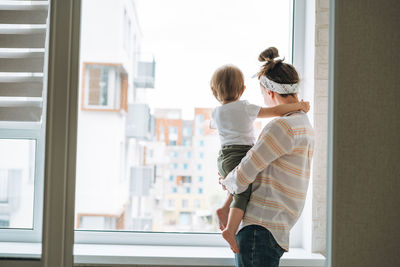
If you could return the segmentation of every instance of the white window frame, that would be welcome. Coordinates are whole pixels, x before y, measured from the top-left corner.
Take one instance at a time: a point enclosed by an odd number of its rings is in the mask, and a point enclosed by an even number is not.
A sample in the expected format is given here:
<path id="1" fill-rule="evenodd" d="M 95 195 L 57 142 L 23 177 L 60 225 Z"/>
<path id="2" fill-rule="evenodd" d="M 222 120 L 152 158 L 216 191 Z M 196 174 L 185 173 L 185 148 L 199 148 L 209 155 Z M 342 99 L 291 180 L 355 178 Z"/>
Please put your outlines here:
<path id="1" fill-rule="evenodd" d="M 121 72 L 119 66 L 107 65 L 108 64 L 84 63 L 85 73 L 84 96 L 84 106 L 85 110 L 108 110 L 119 111 L 121 108 L 121 93 L 122 87 Z M 88 70 L 91 68 L 109 68 L 108 74 L 107 97 L 107 105 L 93 105 L 89 104 L 89 96 L 90 90 L 89 85 L 90 77 L 90 73 Z"/>
<path id="2" fill-rule="evenodd" d="M 35 140 L 35 151 L 34 174 L 34 187 L 33 214 L 32 229 L 15 229 L 11 228 L 7 229 L 0 229 L 0 242 L 18 242 L 41 243 L 43 238 L 44 196 L 44 186 L 46 147 L 47 112 L 48 88 L 47 74 L 49 69 L 47 62 L 49 62 L 49 34 L 46 34 L 43 72 L 42 113 L 41 122 L 1 122 L 0 139 L 10 139 Z M 48 31 L 50 32 L 50 21 L 49 17 L 51 12 L 51 3 L 49 3 L 49 14 L 47 20 Z M 38 76 L 33 74 L 34 77 L 41 77 L 41 75 Z"/>
<path id="3" fill-rule="evenodd" d="M 111 232 L 99 231 L 93 231 L 75 230 L 75 244 L 114 244 L 135 245 L 139 244 L 148 245 L 164 245 L 169 246 L 173 245 L 180 246 L 198 246 L 225 247 L 227 246 L 226 241 L 222 239 L 219 233 L 175 233 L 165 232 L 161 233 L 153 232 L 137 232 L 131 231 L 127 232 L 109 231 Z M 301 77 L 303 73 L 304 58 L 300 57 L 304 48 L 305 38 L 304 34 L 305 20 L 305 10 L 306 0 L 292 0 L 291 9 L 292 16 L 290 25 L 291 26 L 289 42 L 291 43 L 291 49 L 288 60 L 294 64 L 299 71 Z M 196 120 L 199 122 L 201 117 L 197 116 Z M 302 233 L 300 234 L 304 235 L 304 229 L 301 229 Z M 312 187 L 311 181 L 310 183 L 309 187 Z"/>
<path id="4" fill-rule="evenodd" d="M 43 197 L 44 177 L 44 171 L 45 131 L 45 116 L 43 116 L 42 127 L 38 126 L 34 127 L 38 124 L 33 123 L 31 124 L 25 124 L 24 129 L 19 129 L 22 125 L 17 122 L 9 125 L 9 129 L 2 128 L 0 132 L 0 139 L 35 140 L 35 159 L 34 182 L 34 196 L 32 229 L 15 229 L 11 228 L 7 229 L 0 229 L 0 242 L 37 242 L 41 242 L 42 238 Z M 42 112 L 46 112 L 44 108 Z"/>
<path id="5" fill-rule="evenodd" d="M 148 245 L 205 246 L 220 246 L 227 247 L 226 243 L 217 233 L 164 233 L 124 232 L 110 231 L 106 232 L 94 231 L 75 230 L 75 244 L 128 244 L 133 245 L 137 244 Z M 69 54 L 64 56 L 73 64 L 69 69 L 74 70 L 73 66 L 78 66 L 79 47 L 77 40 L 79 41 L 79 31 L 76 26 L 79 26 L 80 8 L 81 1 L 79 0 L 72 4 L 72 0 L 67 0 L 65 3 L 64 9 L 69 3 L 72 17 L 78 21 L 77 25 L 73 23 L 69 27 L 75 29 L 73 33 L 74 41 L 71 41 L 71 36 L 65 38 L 70 38 L 71 43 L 69 43 L 55 48 L 59 51 L 65 51 L 65 46 L 69 45 L 73 46 Z M 71 96 L 72 105 L 68 107 L 59 107 L 70 111 L 70 116 L 66 117 L 69 124 L 65 126 L 65 131 L 69 134 L 67 138 L 71 155 L 64 156 L 69 159 L 75 159 L 76 148 L 76 112 L 78 101 L 77 92 L 68 92 L 64 94 Z M 0 231 L 1 240 L 4 237 L 12 238 L 13 241 L 28 242 L 40 242 L 42 235 L 42 223 L 40 219 L 34 224 L 39 227 L 35 230 L 29 230 L 29 236 L 25 230 L 12 230 Z M 63 234 L 67 235 L 69 229 L 74 223 L 74 219 L 69 219 L 66 226 L 49 226 L 44 229 L 45 235 L 50 238 L 44 249 L 48 252 L 52 250 L 51 244 L 59 244 L 56 242 L 68 242 L 67 237 L 61 238 L 63 240 L 55 240 L 63 233 L 56 233 L 50 229 L 60 229 L 64 227 L 68 228 Z M 43 187 L 44 183 L 43 179 L 35 179 L 35 213 L 35 218 L 41 219 L 43 214 Z M 296 0 L 296 4 L 294 7 L 294 14 L 299 14 L 299 16 L 295 16 L 291 24 L 297 27 L 289 32 L 295 31 L 304 24 L 304 14 L 301 8 L 301 1 L 304 5 L 304 0 Z M 75 169 L 75 163 L 64 162 L 63 164 L 68 167 L 68 172 L 63 179 L 68 178 L 70 182 L 65 184 L 63 188 L 74 189 Z M 78 88 L 78 73 L 69 73 L 64 76 L 73 78 L 70 84 L 60 79 L 55 81 L 59 86 L 64 82 L 66 88 Z M 304 45 L 304 36 L 294 34 L 292 40 L 296 45 L 292 46 L 292 52 L 295 56 L 297 50 L 302 51 L 298 47 Z M 36 155 L 36 166 L 43 166 L 44 160 L 44 155 L 40 156 Z M 2 131 L 1 136 L 3 138 L 7 137 L 16 138 L 17 134 L 10 129 L 9 135 Z M 54 257 L 58 255 L 69 255 L 72 244 L 68 244 L 68 248 L 62 253 L 58 250 Z M 20 138 L 32 138 L 32 132 L 23 132 L 19 130 Z M 59 117 L 63 117 L 61 114 L 51 115 L 51 126 L 56 127 L 55 121 Z M 45 141 L 34 135 L 37 139 L 37 146 L 36 151 L 40 151 L 40 147 L 44 145 Z M 44 169 L 35 168 L 35 177 L 43 177 Z M 61 4 L 53 8 L 59 11 L 58 15 L 68 17 L 68 13 L 60 15 L 63 5 Z M 65 207 L 74 206 L 74 199 L 66 199 Z M 53 72 L 60 71 L 60 67 L 52 63 Z M 49 173 L 58 173 L 53 167 L 47 167 Z M 66 210 L 63 216 L 71 215 L 71 210 Z M 50 104 L 54 107 L 58 100 L 53 100 Z M 60 137 L 51 136 L 49 140 L 60 138 Z M 72 193 L 68 193 L 67 198 L 75 195 Z M 304 64 L 304 62 L 297 63 L 294 59 L 295 65 Z M 54 152 L 51 147 L 46 150 Z M 54 77 L 49 78 L 54 82 Z M 50 216 L 47 212 L 46 219 Z M 51 194 L 46 190 L 47 195 Z M 53 195 L 53 198 L 60 200 Z M 290 54 L 290 58 L 294 57 Z M 54 250 L 58 249 L 54 246 Z"/>

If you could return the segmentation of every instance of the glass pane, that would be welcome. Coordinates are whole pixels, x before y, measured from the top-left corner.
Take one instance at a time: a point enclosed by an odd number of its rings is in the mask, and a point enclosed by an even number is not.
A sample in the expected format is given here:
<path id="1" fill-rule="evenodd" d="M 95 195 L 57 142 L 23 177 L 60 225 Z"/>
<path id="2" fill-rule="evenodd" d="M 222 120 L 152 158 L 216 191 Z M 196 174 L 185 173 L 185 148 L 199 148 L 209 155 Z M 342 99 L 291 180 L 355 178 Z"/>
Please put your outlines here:
<path id="1" fill-rule="evenodd" d="M 242 98 L 254 104 L 263 105 L 257 79 L 250 79 L 259 69 L 258 54 L 269 46 L 278 47 L 281 57 L 290 58 L 291 15 L 290 1 L 242 0 L 193 0 L 147 0 L 127 1 L 83 0 L 81 26 L 81 64 L 108 64 L 119 66 L 118 70 L 128 76 L 128 96 L 127 100 L 128 111 L 108 111 L 79 109 L 76 184 L 76 229 L 151 231 L 172 232 L 219 232 L 215 210 L 223 203 L 225 196 L 217 181 L 217 159 L 220 142 L 216 131 L 210 128 L 211 110 L 219 104 L 212 94 L 209 84 L 211 76 L 215 69 L 225 64 L 234 64 L 243 70 L 247 87 Z M 151 75 L 152 83 L 141 83 L 150 74 L 143 66 L 156 69 Z M 111 92 L 120 93 L 122 86 L 109 83 Z M 101 91 L 99 85 L 94 98 L 99 102 Z M 260 130 L 264 121 L 257 123 L 256 129 Z M 84 97 L 85 88 L 81 88 L 81 102 Z"/>
<path id="2" fill-rule="evenodd" d="M 36 140 L 1 139 L 0 140 L 0 228 L 33 228 L 34 194 L 35 151 Z"/>

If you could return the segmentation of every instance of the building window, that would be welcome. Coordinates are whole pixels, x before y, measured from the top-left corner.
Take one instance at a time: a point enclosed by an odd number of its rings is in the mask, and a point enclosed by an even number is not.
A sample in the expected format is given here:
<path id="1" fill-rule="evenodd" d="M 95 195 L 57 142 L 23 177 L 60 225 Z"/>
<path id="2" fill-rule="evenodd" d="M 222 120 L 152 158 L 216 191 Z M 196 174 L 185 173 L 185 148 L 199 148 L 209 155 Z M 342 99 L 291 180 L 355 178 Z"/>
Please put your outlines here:
<path id="1" fill-rule="evenodd" d="M 169 143 L 170 146 L 176 146 L 177 145 L 177 141 L 175 140 L 170 140 Z"/>
<path id="2" fill-rule="evenodd" d="M 204 115 L 203 114 L 199 114 L 198 116 L 197 114 L 197 119 L 199 123 L 202 123 L 204 120 Z"/>
<path id="3" fill-rule="evenodd" d="M 179 153 L 176 151 L 173 152 L 173 157 L 176 158 L 178 157 Z"/>
<path id="4" fill-rule="evenodd" d="M 197 209 L 201 208 L 201 201 L 199 199 L 195 199 L 197 200 L 194 200 L 194 207 Z"/>
<path id="5" fill-rule="evenodd" d="M 198 179 L 199 182 L 203 182 L 203 176 L 199 176 Z"/>
<path id="6" fill-rule="evenodd" d="M 197 165 L 197 170 L 202 170 L 202 165 L 200 164 Z"/>
<path id="7" fill-rule="evenodd" d="M 203 147 L 204 147 L 204 140 L 200 140 L 199 143 L 200 146 Z"/>
<path id="8" fill-rule="evenodd" d="M 189 206 L 189 200 L 185 199 L 183 199 L 182 202 L 182 208 L 188 208 Z"/>
<path id="9" fill-rule="evenodd" d="M 191 190 L 190 187 L 187 187 L 186 189 L 186 193 L 190 193 Z"/>
<path id="10" fill-rule="evenodd" d="M 198 191 L 199 194 L 203 194 L 203 189 L 201 188 L 199 188 Z"/>
<path id="11" fill-rule="evenodd" d="M 174 208 L 175 206 L 175 201 L 173 199 L 169 199 L 168 202 L 168 207 L 170 208 Z"/>
<path id="12" fill-rule="evenodd" d="M 201 135 L 203 135 L 203 129 L 201 128 L 198 129 L 198 134 Z"/>
<path id="13" fill-rule="evenodd" d="M 192 155 L 193 154 L 189 151 L 188 153 L 187 151 L 187 158 L 189 158 L 190 159 Z"/>
<path id="14" fill-rule="evenodd" d="M 199 152 L 199 158 L 203 159 L 204 157 L 204 153 L 203 152 Z"/>
<path id="15" fill-rule="evenodd" d="M 183 130 L 183 134 L 186 138 L 187 137 L 192 135 L 192 131 L 191 127 L 184 127 Z"/>
<path id="16" fill-rule="evenodd" d="M 179 224 L 182 225 L 183 225 L 187 226 L 192 224 L 192 214 L 189 212 L 180 212 L 179 217 Z"/>
<path id="17" fill-rule="evenodd" d="M 173 187 L 172 190 L 173 193 L 177 193 L 177 188 L 175 187 Z"/>
<path id="18" fill-rule="evenodd" d="M 177 127 L 169 127 L 169 130 L 170 134 L 177 134 Z"/>
<path id="19" fill-rule="evenodd" d="M 171 175 L 169 178 L 169 181 L 173 182 L 172 181 L 174 180 L 174 176 Z"/>
<path id="20" fill-rule="evenodd" d="M 186 163 L 183 164 L 183 169 L 186 170 L 188 169 L 188 164 Z"/>
<path id="21" fill-rule="evenodd" d="M 84 91 L 82 104 L 83 104 L 82 110 L 107 110 L 114 111 L 127 110 L 127 91 L 128 87 L 127 76 L 121 65 L 117 64 L 112 64 L 100 63 L 92 64 L 84 63 L 83 67 L 85 75 L 84 76 L 83 91 Z"/>
<path id="22" fill-rule="evenodd" d="M 177 184 L 180 185 L 184 184 L 188 184 L 192 183 L 192 177 L 190 176 L 178 176 L 177 179 Z"/>
<path id="23" fill-rule="evenodd" d="M 175 164 L 174 162 L 173 167 L 176 171 L 178 168 L 178 164 L 176 163 Z"/>

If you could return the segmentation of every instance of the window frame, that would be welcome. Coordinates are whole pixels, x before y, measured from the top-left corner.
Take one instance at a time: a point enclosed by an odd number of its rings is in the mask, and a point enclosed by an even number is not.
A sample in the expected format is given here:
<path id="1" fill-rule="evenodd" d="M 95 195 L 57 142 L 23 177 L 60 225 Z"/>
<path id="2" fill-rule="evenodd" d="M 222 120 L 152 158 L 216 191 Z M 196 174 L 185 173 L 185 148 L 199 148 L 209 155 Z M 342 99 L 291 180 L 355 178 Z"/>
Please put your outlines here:
<path id="1" fill-rule="evenodd" d="M 222 238 L 219 233 L 201 233 L 167 232 L 145 232 L 123 231 L 95 231 L 75 230 L 75 244 L 119 244 L 134 245 L 138 244 L 151 245 L 174 245 L 197 246 L 213 246 L 211 247 L 227 246 L 226 242 Z M 301 28 L 305 26 L 304 21 L 305 19 L 304 0 L 292 0 L 290 3 L 290 19 L 289 42 L 291 46 L 288 61 L 298 66 L 299 73 L 303 70 L 304 60 L 300 60 L 294 56 L 297 55 L 304 49 L 304 29 Z M 203 149 L 205 145 L 204 140 L 199 140 L 199 146 Z M 196 121 L 201 123 L 201 117 L 197 116 Z M 199 195 L 202 193 L 195 192 Z M 305 234 L 303 230 L 301 234 Z M 310 187 L 313 187 L 310 182 Z"/>
<path id="2" fill-rule="evenodd" d="M 44 249 L 48 252 L 53 251 L 50 244 L 57 244 L 60 242 L 70 242 L 64 238 L 55 239 L 73 230 L 76 244 L 136 244 L 151 245 L 214 246 L 227 246 L 224 240 L 216 233 L 175 233 L 111 231 L 103 232 L 97 231 L 75 230 L 73 219 L 71 223 L 69 220 L 65 226 L 50 226 L 48 225 L 44 228 L 45 234 L 50 240 Z M 67 137 L 60 137 L 50 136 L 48 141 L 66 138 L 68 143 L 65 147 L 65 151 L 69 152 L 62 156 L 69 159 L 76 160 L 76 139 L 77 111 L 73 108 L 78 106 L 78 71 L 74 74 L 74 70 L 78 70 L 79 61 L 80 9 L 81 1 L 79 0 L 72 4 L 72 0 L 67 0 L 64 4 L 55 5 L 51 11 L 57 10 L 60 17 L 66 17 L 70 16 L 74 19 L 68 27 L 75 30 L 72 34 L 65 37 L 69 42 L 56 48 L 56 50 L 50 54 L 54 56 L 57 51 L 61 56 L 62 51 L 68 51 L 60 61 L 71 63 L 68 67 L 71 73 L 65 74 L 65 77 L 72 77 L 72 81 L 63 80 L 64 76 L 55 81 L 54 73 L 59 70 L 60 74 L 64 69 L 54 63 L 49 67 L 53 68 L 49 80 L 58 85 L 65 83 L 60 88 L 70 88 L 65 94 L 69 96 L 70 106 L 65 106 L 63 98 L 51 99 L 49 106 L 55 107 L 57 103 L 64 103 L 59 109 L 64 110 L 70 115 L 64 117 L 68 123 L 61 130 L 65 130 Z M 64 181 L 70 180 L 62 187 L 74 191 L 75 187 L 75 163 L 63 162 L 68 170 L 65 174 Z M 57 197 L 52 193 L 47 192 L 56 185 L 51 185 L 50 189 L 46 189 L 46 195 L 50 196 L 46 202 L 49 207 L 49 202 L 52 198 L 57 200 L 60 204 L 60 198 L 65 198 L 63 207 L 74 207 L 73 191 L 64 196 Z M 26 233 L 22 230 L 18 230 L 20 234 L 12 233 L 12 241 L 31 242 L 37 242 L 38 239 L 29 239 Z M 292 38 L 292 54 L 297 49 L 293 43 L 298 44 L 293 35 L 294 27 L 299 19 L 305 20 L 300 16 L 290 23 Z M 35 195 L 43 196 L 44 179 L 35 179 L 35 182 L 41 182 L 38 187 L 35 186 Z M 35 206 L 40 208 L 40 216 L 35 213 L 35 217 L 42 218 L 43 212 L 43 201 L 36 203 L 40 198 L 35 198 Z M 57 113 L 56 115 L 50 117 L 50 127 L 57 127 L 56 119 L 64 116 Z M 73 244 L 67 243 L 68 248 L 62 253 L 58 251 L 55 255 L 54 258 L 58 255 L 67 255 Z M 55 167 L 46 166 L 47 174 L 56 173 Z M 64 211 L 63 215 L 59 215 L 62 213 L 54 212 L 58 215 L 65 217 L 71 215 L 71 209 Z M 46 158 L 51 156 L 51 154 L 55 154 L 54 149 L 50 147 L 45 150 L 51 152 Z M 66 230 L 62 233 L 56 233 L 50 230 L 61 229 Z M 50 208 L 45 213 L 45 217 L 50 217 L 49 210 L 54 211 L 54 208 Z M 291 0 L 292 8 L 295 9 L 299 6 L 294 4 L 295 0 Z M 62 14 L 63 7 L 71 12 Z M 42 238 L 41 231 L 36 233 L 36 237 Z M 71 50 L 64 50 L 65 46 L 72 46 Z M 1 237 L 4 237 L 3 233 L 0 228 Z M 61 28 L 59 24 L 53 28 Z M 58 94 L 64 95 L 58 89 Z M 44 145 L 44 140 L 41 140 L 41 145 Z M 56 42 L 54 38 L 51 43 L 53 44 Z M 98 109 L 91 109 L 89 110 L 102 111 Z M 73 92 L 75 85 L 77 92 Z M 41 158 L 36 156 L 36 161 Z M 35 174 L 40 171 L 35 169 Z M 57 159 L 58 163 L 63 159 Z M 67 147 L 72 148 L 68 151 Z M 44 154 L 42 161 L 44 163 Z M 5 229 L 11 233 L 11 230 Z M 56 20 L 53 16 L 52 20 Z"/>
<path id="3" fill-rule="evenodd" d="M 33 213 L 32 228 L 26 228 L 22 229 L 18 228 L 6 228 L 0 229 L 0 242 L 5 242 L 9 241 L 16 242 L 30 242 L 34 243 L 41 242 L 42 238 L 43 216 L 43 199 L 44 181 L 45 139 L 45 124 L 46 126 L 45 116 L 43 116 L 42 122 L 42 126 L 34 127 L 38 124 L 32 124 L 20 130 L 18 122 L 10 124 L 8 129 L 3 128 L 0 134 L 0 139 L 35 140 L 35 153 L 34 176 Z M 47 112 L 44 108 L 42 112 Z"/>
<path id="4" fill-rule="evenodd" d="M 95 111 L 116 112 L 120 112 L 124 111 L 127 112 L 128 101 L 127 97 L 128 87 L 128 80 L 127 73 L 122 64 L 113 63 L 95 62 L 82 62 L 82 74 L 81 93 L 82 97 L 81 102 L 81 111 Z M 91 66 L 101 66 L 114 68 L 115 74 L 115 84 L 119 84 L 119 88 L 113 90 L 113 96 L 108 98 L 113 100 L 111 104 L 107 104 L 106 106 L 98 105 L 89 105 L 88 98 L 89 100 L 89 86 L 88 88 L 89 75 L 88 68 Z M 118 106 L 114 105 L 118 102 Z M 109 90 L 109 88 L 106 89 Z M 110 93 L 110 91 L 107 92 Z"/>

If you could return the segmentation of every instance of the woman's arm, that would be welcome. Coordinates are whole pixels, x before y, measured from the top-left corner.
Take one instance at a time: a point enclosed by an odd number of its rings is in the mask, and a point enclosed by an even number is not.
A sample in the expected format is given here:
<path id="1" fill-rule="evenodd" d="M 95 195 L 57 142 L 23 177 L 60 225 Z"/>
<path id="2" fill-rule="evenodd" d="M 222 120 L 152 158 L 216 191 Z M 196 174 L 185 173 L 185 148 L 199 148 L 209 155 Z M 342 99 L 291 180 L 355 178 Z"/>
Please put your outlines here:
<path id="1" fill-rule="evenodd" d="M 231 193 L 238 194 L 246 190 L 249 184 L 253 183 L 258 173 L 264 169 L 272 162 L 283 155 L 288 153 L 292 150 L 294 143 L 293 133 L 291 128 L 284 119 L 280 118 L 269 123 L 256 143 L 243 159 L 239 165 L 227 175 L 225 179 L 219 182 Z"/>
<path id="2" fill-rule="evenodd" d="M 257 116 L 259 118 L 268 118 L 277 116 L 281 116 L 290 112 L 295 111 L 301 110 L 305 112 L 308 112 L 310 108 L 309 102 L 300 101 L 300 102 L 288 104 L 283 104 L 272 107 L 262 107 L 259 112 Z"/>

